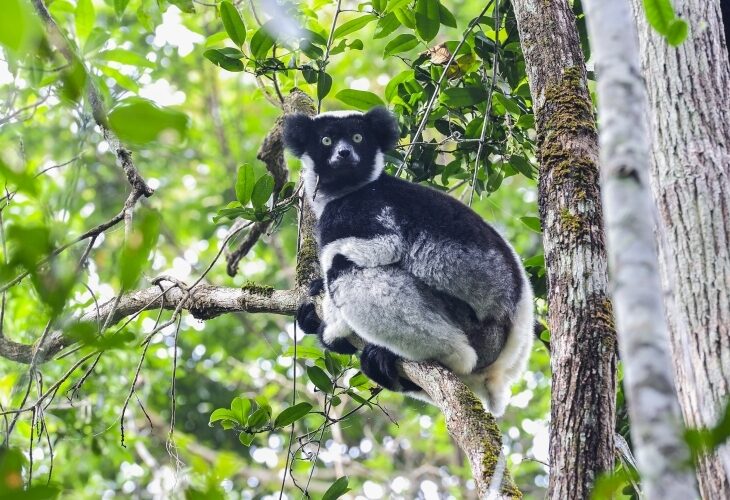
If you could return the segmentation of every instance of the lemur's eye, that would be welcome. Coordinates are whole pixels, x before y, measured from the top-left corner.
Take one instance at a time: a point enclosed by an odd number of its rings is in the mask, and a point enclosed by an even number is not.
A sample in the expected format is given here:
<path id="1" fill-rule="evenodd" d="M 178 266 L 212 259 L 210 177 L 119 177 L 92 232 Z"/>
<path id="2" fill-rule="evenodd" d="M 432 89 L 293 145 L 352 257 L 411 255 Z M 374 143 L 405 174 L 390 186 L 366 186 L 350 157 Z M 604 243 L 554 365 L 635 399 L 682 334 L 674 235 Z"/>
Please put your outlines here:
<path id="1" fill-rule="evenodd" d="M 332 141 L 330 137 L 325 136 L 325 137 L 322 138 L 322 144 L 326 146 L 330 146 L 332 143 Z"/>
<path id="2" fill-rule="evenodd" d="M 361 142 L 363 138 L 361 134 L 357 133 L 353 135 L 353 140 L 355 143 L 359 143 Z"/>

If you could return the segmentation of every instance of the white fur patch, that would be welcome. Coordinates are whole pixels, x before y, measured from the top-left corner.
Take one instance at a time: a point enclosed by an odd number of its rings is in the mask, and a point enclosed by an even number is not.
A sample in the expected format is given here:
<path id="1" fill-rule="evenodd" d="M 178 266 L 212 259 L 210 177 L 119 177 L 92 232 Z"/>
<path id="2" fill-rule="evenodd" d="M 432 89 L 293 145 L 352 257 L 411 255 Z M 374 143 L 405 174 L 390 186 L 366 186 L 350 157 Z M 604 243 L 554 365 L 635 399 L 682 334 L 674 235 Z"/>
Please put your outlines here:
<path id="1" fill-rule="evenodd" d="M 335 146 L 334 146 L 332 154 L 330 158 L 330 163 L 336 163 L 339 159 L 339 151 L 344 150 L 350 151 L 350 157 L 353 162 L 359 162 L 360 158 L 359 156 L 351 144 L 343 140 L 339 140 Z"/>
<path id="2" fill-rule="evenodd" d="M 396 235 L 384 235 L 369 239 L 354 237 L 350 237 L 339 239 L 325 246 L 320 255 L 320 263 L 326 274 L 332 265 L 332 261 L 337 254 L 341 254 L 359 267 L 369 268 L 389 265 L 400 260 L 403 253 L 403 246 L 400 237 Z"/>
<path id="3" fill-rule="evenodd" d="M 333 302 L 329 293 L 325 293 L 322 304 L 323 314 L 325 324 L 325 328 L 322 335 L 324 341 L 330 343 L 336 339 L 349 336 L 352 332 L 352 330 L 346 322 Z"/>
<path id="4" fill-rule="evenodd" d="M 334 111 L 330 111 L 321 113 L 313 117 L 315 120 L 319 118 L 327 117 L 342 118 L 353 116 L 361 116 L 365 113 L 359 111 L 351 110 L 336 110 Z"/>

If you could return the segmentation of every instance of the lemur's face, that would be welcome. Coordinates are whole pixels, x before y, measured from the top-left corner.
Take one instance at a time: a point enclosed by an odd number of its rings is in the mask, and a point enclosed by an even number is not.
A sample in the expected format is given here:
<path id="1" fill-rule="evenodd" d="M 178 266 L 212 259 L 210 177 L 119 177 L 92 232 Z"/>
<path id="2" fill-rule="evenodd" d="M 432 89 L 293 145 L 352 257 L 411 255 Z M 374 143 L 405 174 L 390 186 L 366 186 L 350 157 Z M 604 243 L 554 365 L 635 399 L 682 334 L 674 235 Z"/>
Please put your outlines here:
<path id="1" fill-rule="evenodd" d="M 326 113 L 313 117 L 301 114 L 287 116 L 284 125 L 284 143 L 297 156 L 301 158 L 306 168 L 310 169 L 318 176 L 321 186 L 333 189 L 362 183 L 378 175 L 383 167 L 382 153 L 394 147 L 398 137 L 398 128 L 394 117 L 385 108 L 376 108 L 364 114 L 357 112 L 344 112 Z"/>

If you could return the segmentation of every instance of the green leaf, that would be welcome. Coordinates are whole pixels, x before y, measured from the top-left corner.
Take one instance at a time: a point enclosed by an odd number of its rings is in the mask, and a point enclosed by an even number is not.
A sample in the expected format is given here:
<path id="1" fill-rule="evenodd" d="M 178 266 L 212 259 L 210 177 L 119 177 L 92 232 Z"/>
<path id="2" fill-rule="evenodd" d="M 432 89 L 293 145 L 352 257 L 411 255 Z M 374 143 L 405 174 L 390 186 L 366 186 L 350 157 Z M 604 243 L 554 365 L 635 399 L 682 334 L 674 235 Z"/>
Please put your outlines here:
<path id="1" fill-rule="evenodd" d="M 385 9 L 387 4 L 387 0 L 373 0 L 372 3 L 373 9 L 378 12 L 383 12 Z"/>
<path id="2" fill-rule="evenodd" d="M 243 445 L 249 447 L 252 442 L 255 436 L 255 434 L 243 431 L 239 433 L 239 440 Z"/>
<path id="3" fill-rule="evenodd" d="M 333 389 L 333 384 L 331 380 L 327 374 L 320 368 L 316 366 L 308 366 L 307 369 L 307 374 L 309 378 L 316 387 L 322 391 L 327 393 L 331 393 Z"/>
<path id="4" fill-rule="evenodd" d="M 275 182 L 272 176 L 267 173 L 260 177 L 256 182 L 252 190 L 250 198 L 254 209 L 260 209 L 264 208 L 266 203 L 273 192 Z"/>
<path id="5" fill-rule="evenodd" d="M 317 347 L 297 346 L 296 354 L 298 359 L 317 359 L 323 356 L 323 351 Z M 294 357 L 294 348 L 295 347 L 291 346 L 281 355 L 289 357 Z"/>
<path id="6" fill-rule="evenodd" d="M 268 408 L 259 408 L 250 416 L 247 423 L 247 427 L 253 430 L 257 430 L 265 426 L 269 422 L 270 418 L 270 414 Z"/>
<path id="7" fill-rule="evenodd" d="M 130 77 L 111 67 L 104 66 L 99 68 L 100 71 L 107 76 L 108 76 L 115 80 L 117 84 L 126 89 L 136 93 L 139 91 L 139 86 L 136 80 Z"/>
<path id="8" fill-rule="evenodd" d="M 510 156 L 509 164 L 515 168 L 519 172 L 531 179 L 535 178 L 532 165 L 525 157 L 517 155 Z"/>
<path id="9" fill-rule="evenodd" d="M 323 100 L 329 93 L 331 89 L 332 85 L 332 77 L 327 73 L 323 71 L 320 71 L 318 76 L 317 83 L 317 97 L 319 101 Z"/>
<path id="10" fill-rule="evenodd" d="M 237 179 L 235 189 L 237 199 L 243 207 L 249 203 L 255 184 L 255 176 L 253 166 L 246 164 L 238 168 Z"/>
<path id="11" fill-rule="evenodd" d="M 252 56 L 257 60 L 264 59 L 275 42 L 274 38 L 269 33 L 267 29 L 268 23 L 266 23 L 253 34 L 250 43 L 250 48 Z"/>
<path id="12" fill-rule="evenodd" d="M 207 37 L 204 46 L 207 49 L 222 44 L 225 40 L 229 38 L 228 34 L 224 31 L 220 31 L 222 32 L 215 33 Z"/>
<path id="13" fill-rule="evenodd" d="M 236 421 L 242 425 L 246 424 L 252 405 L 250 400 L 239 397 L 237 397 L 232 400 L 230 405 L 231 413 L 235 418 Z"/>
<path id="14" fill-rule="evenodd" d="M 302 402 L 283 410 L 276 418 L 274 424 L 275 429 L 287 426 L 307 415 L 312 408 L 311 404 L 306 402 Z"/>
<path id="15" fill-rule="evenodd" d="M 226 55 L 225 49 L 209 49 L 203 52 L 204 57 L 205 57 L 216 65 L 228 71 L 237 72 L 243 71 L 244 65 L 242 61 L 238 58 L 230 57 Z"/>
<path id="16" fill-rule="evenodd" d="M 351 490 L 348 486 L 348 476 L 344 476 L 337 479 L 326 491 L 322 497 L 322 500 L 335 500 Z"/>
<path id="17" fill-rule="evenodd" d="M 417 0 L 415 14 L 416 29 L 420 37 L 427 42 L 433 39 L 438 33 L 440 26 L 440 17 L 439 0 Z"/>
<path id="18" fill-rule="evenodd" d="M 384 55 L 385 57 L 410 50 L 418 46 L 419 42 L 415 35 L 409 34 L 400 34 L 390 41 L 386 46 L 384 50 Z"/>
<path id="19" fill-rule="evenodd" d="M 523 111 L 515 101 L 515 100 L 508 96 L 496 92 L 493 96 L 494 101 L 500 104 L 504 107 L 506 111 L 514 115 L 519 116 Z"/>
<path id="20" fill-rule="evenodd" d="M 120 48 L 116 48 L 100 52 L 94 58 L 105 61 L 112 61 L 129 65 L 150 68 L 155 68 L 155 64 L 136 52 Z"/>
<path id="21" fill-rule="evenodd" d="M 75 13 L 75 21 L 76 33 L 79 39 L 85 40 L 93 28 L 95 19 L 95 14 L 92 0 L 77 0 L 77 7 Z"/>
<path id="22" fill-rule="evenodd" d="M 443 5 L 439 1 L 439 13 L 440 23 L 448 27 L 457 28 L 457 22 L 453 14 Z"/>
<path id="23" fill-rule="evenodd" d="M 411 29 L 416 29 L 415 12 L 409 8 L 400 8 L 393 11 L 393 12 L 401 24 Z"/>
<path id="24" fill-rule="evenodd" d="M 545 263 L 544 254 L 538 254 L 534 256 L 524 260 L 522 264 L 526 267 L 544 267 Z"/>
<path id="25" fill-rule="evenodd" d="M 177 6 L 182 12 L 189 13 L 194 13 L 195 11 L 193 0 L 169 0 L 170 4 Z"/>
<path id="26" fill-rule="evenodd" d="M 392 102 L 397 95 L 398 91 L 398 86 L 402 83 L 407 81 L 411 81 L 415 78 L 413 70 L 405 70 L 394 77 L 389 81 L 387 85 L 384 93 L 385 97 L 388 102 Z"/>
<path id="27" fill-rule="evenodd" d="M 236 422 L 239 422 L 234 413 L 230 410 L 226 408 L 218 408 L 211 414 L 209 422 L 210 427 L 211 425 L 218 421 L 225 420 Z"/>
<path id="28" fill-rule="evenodd" d="M 449 88 L 444 90 L 441 94 L 439 98 L 442 103 L 455 108 L 470 106 L 486 100 L 488 96 L 487 91 L 481 87 L 465 87 L 461 88 Z"/>
<path id="29" fill-rule="evenodd" d="M 186 134 L 188 126 L 188 118 L 184 113 L 170 108 L 161 108 L 149 101 L 139 98 L 132 98 L 123 101 L 109 113 L 109 124 L 121 140 L 139 144 L 144 144 L 154 141 L 164 132 L 168 130 L 174 130 L 183 138 Z"/>
<path id="30" fill-rule="evenodd" d="M 155 211 L 145 210 L 135 218 L 132 231 L 126 238 L 119 258 L 121 289 L 126 291 L 133 288 L 141 276 L 144 268 L 148 265 L 151 252 L 157 242 L 160 224 L 160 217 Z"/>
<path id="31" fill-rule="evenodd" d="M 352 89 L 346 89 L 337 93 L 335 97 L 342 102 L 350 106 L 363 110 L 368 110 L 373 107 L 384 105 L 383 101 L 375 94 L 371 92 Z"/>
<path id="32" fill-rule="evenodd" d="M 361 372 L 359 372 L 349 379 L 349 387 L 353 388 L 355 387 L 359 387 L 368 383 L 369 379 Z"/>
<path id="33" fill-rule="evenodd" d="M 220 5 L 220 13 L 223 24 L 228 35 L 233 42 L 240 48 L 246 40 L 246 29 L 243 21 L 236 7 L 229 0 L 223 0 Z"/>
<path id="34" fill-rule="evenodd" d="M 110 36 L 108 31 L 98 27 L 94 27 L 83 45 L 82 51 L 85 55 L 93 52 L 101 48 L 108 41 Z"/>
<path id="35" fill-rule="evenodd" d="M 681 44 L 686 38 L 688 34 L 688 24 L 682 19 L 674 19 L 670 24 L 667 30 L 666 34 L 666 38 L 669 44 L 673 46 L 677 46 Z"/>
<path id="36" fill-rule="evenodd" d="M 344 23 L 334 30 L 333 40 L 340 38 L 360 30 L 361 29 L 371 22 L 377 19 L 376 15 L 367 14 L 351 20 Z"/>
<path id="37" fill-rule="evenodd" d="M 676 17 L 670 0 L 643 0 L 645 10 L 648 22 L 656 31 L 663 35 L 667 34 L 670 24 Z"/>
<path id="38" fill-rule="evenodd" d="M 31 8 L 30 3 L 26 0 L 3 0 L 2 13 L 0 16 L 0 45 L 1 45 L 15 52 L 21 53 L 31 46 L 35 40 L 41 33 L 37 17 Z"/>
<path id="39" fill-rule="evenodd" d="M 540 233 L 542 232 L 541 228 L 540 219 L 537 217 L 521 217 L 520 220 L 523 224 L 533 231 Z"/>
<path id="40" fill-rule="evenodd" d="M 398 19 L 394 13 L 389 13 L 378 20 L 373 38 L 376 39 L 383 38 L 387 36 L 397 29 L 401 25 Z"/>
<path id="41" fill-rule="evenodd" d="M 387 5 L 386 12 L 391 12 L 395 10 L 400 8 L 405 7 L 409 4 L 411 0 L 389 0 L 388 4 Z"/>
<path id="42" fill-rule="evenodd" d="M 122 17 L 127 6 L 129 2 L 129 0 L 114 0 L 114 7 L 116 15 L 121 18 Z"/>

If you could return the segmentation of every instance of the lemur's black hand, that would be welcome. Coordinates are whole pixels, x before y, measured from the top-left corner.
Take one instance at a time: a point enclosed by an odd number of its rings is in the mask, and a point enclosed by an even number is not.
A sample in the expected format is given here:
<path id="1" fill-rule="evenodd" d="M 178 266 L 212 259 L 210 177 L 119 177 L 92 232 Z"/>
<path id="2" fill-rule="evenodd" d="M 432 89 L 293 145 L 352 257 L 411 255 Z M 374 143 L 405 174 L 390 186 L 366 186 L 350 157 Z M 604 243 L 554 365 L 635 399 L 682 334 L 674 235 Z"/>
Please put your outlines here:
<path id="1" fill-rule="evenodd" d="M 309 284 L 308 289 L 308 296 L 313 297 L 320 295 L 324 289 L 324 282 L 323 278 L 317 278 L 312 280 Z"/>
<path id="2" fill-rule="evenodd" d="M 314 303 L 310 302 L 305 302 L 298 308 L 296 319 L 300 329 L 306 333 L 304 334 L 318 334 L 321 329 L 322 322 L 317 314 Z"/>
<path id="3" fill-rule="evenodd" d="M 394 391 L 421 391 L 420 387 L 399 375 L 396 364 L 402 358 L 390 351 L 382 347 L 371 344 L 367 344 L 364 348 L 361 354 L 361 369 L 364 374 L 384 388 Z"/>

